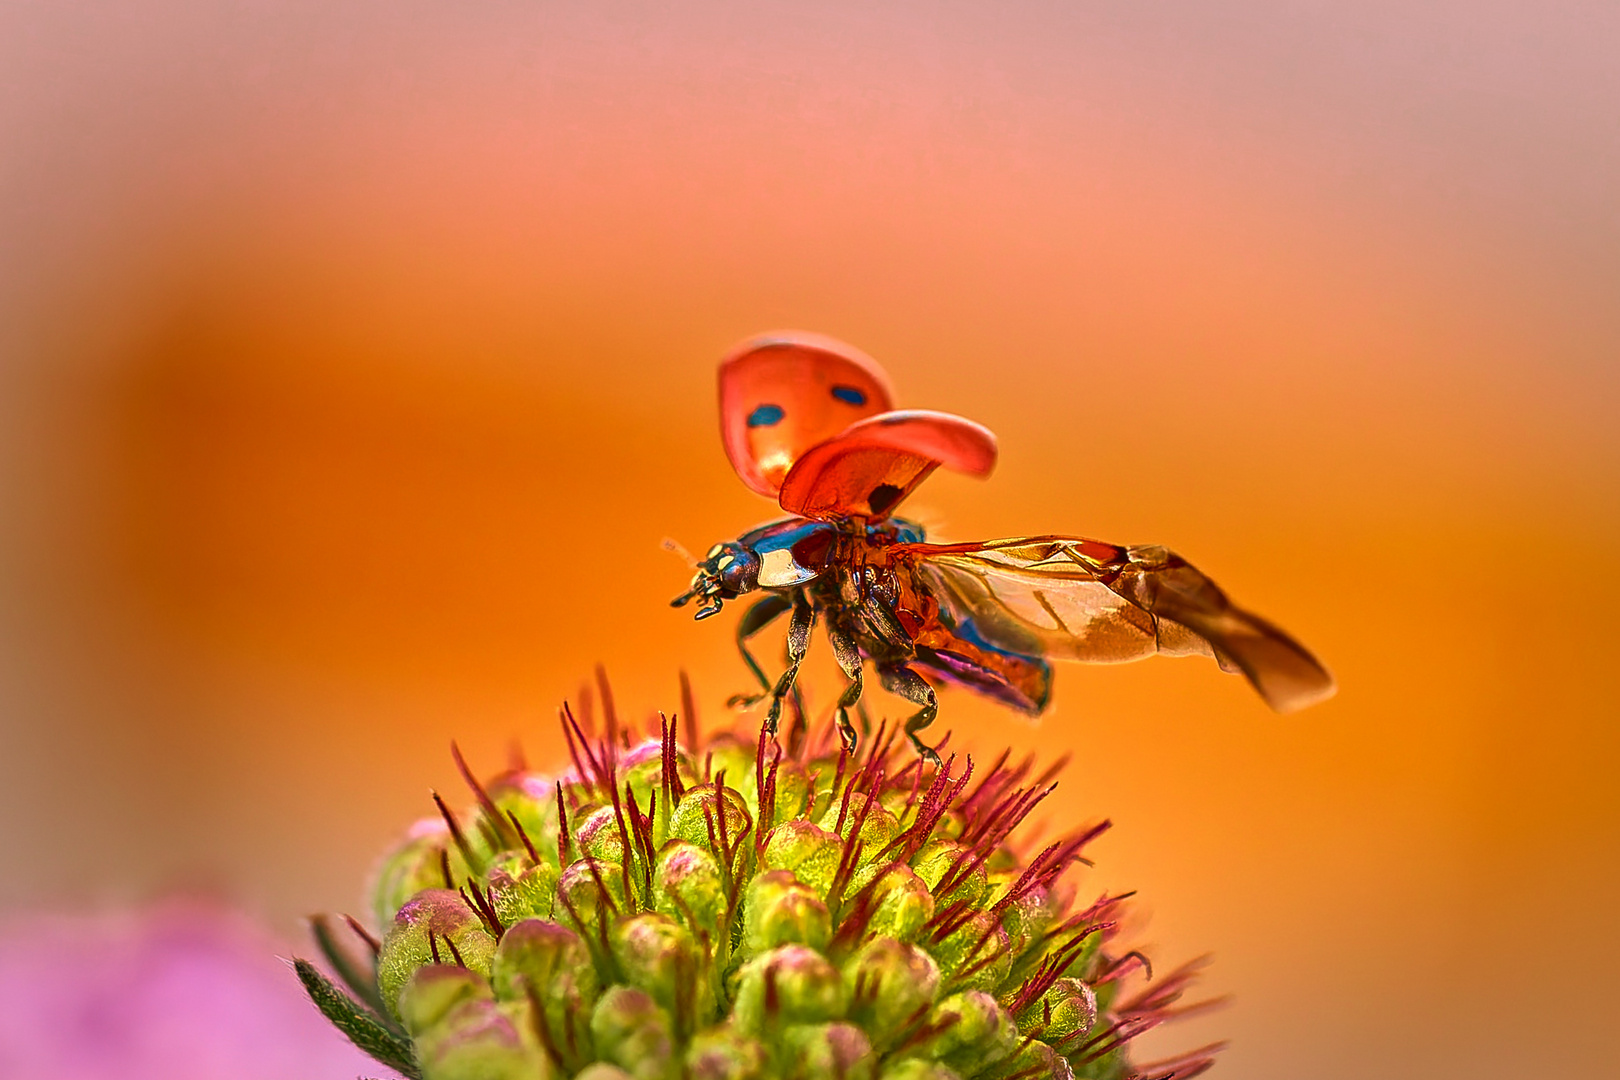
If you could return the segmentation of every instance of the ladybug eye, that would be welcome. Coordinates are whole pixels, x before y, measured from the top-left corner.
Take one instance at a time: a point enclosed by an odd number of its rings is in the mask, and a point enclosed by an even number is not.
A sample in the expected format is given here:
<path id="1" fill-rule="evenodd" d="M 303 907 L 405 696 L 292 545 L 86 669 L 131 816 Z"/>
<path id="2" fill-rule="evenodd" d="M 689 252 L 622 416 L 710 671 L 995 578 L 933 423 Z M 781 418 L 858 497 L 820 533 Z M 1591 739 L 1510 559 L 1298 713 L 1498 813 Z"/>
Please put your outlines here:
<path id="1" fill-rule="evenodd" d="M 857 387 L 845 385 L 834 385 L 831 390 L 832 396 L 838 400 L 857 407 L 864 406 L 868 401 L 866 393 Z"/>
<path id="2" fill-rule="evenodd" d="M 760 569 L 760 560 L 757 554 L 748 548 L 732 547 L 715 565 L 723 590 L 733 596 L 749 592 L 756 588 Z"/>
<path id="3" fill-rule="evenodd" d="M 774 404 L 762 404 L 754 409 L 747 417 L 746 423 L 749 428 L 768 427 L 774 426 L 782 421 L 785 415 L 783 408 Z"/>

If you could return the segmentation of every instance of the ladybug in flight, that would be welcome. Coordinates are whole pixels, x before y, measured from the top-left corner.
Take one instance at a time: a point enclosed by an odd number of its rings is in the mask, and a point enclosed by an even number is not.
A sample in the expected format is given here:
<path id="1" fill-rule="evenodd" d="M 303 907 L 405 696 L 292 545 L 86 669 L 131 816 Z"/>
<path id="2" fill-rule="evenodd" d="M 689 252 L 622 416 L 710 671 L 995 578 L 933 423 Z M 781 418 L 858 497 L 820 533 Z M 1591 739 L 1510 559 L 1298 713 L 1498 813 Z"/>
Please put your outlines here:
<path id="1" fill-rule="evenodd" d="M 764 727 L 773 735 L 819 617 L 848 684 L 837 702 L 837 724 L 846 747 L 857 741 L 848 713 L 862 695 L 864 661 L 871 661 L 883 687 L 918 706 L 904 728 L 918 754 L 938 761 L 919 734 L 937 715 L 936 682 L 960 684 L 1029 715 L 1041 714 L 1051 698 L 1051 659 L 1122 663 L 1156 654 L 1213 656 L 1225 670 L 1242 673 L 1273 709 L 1292 712 L 1333 695 L 1334 679 L 1308 651 L 1275 626 L 1235 606 L 1212 581 L 1177 555 L 1160 546 L 1124 546 L 1078 537 L 1051 535 L 955 544 L 926 544 L 922 528 L 891 513 L 937 467 L 986 477 L 996 461 L 996 440 L 988 429 L 963 417 L 927 410 L 894 410 L 887 377 L 874 361 L 845 343 L 796 331 L 752 339 L 724 358 L 719 369 L 720 416 L 725 453 L 744 483 L 792 515 L 715 546 L 698 564 L 689 590 L 671 602 L 676 608 L 696 600 L 698 620 L 719 613 L 724 601 L 760 592 L 737 626 L 737 645 L 754 676 L 770 701 Z M 787 613 L 787 670 L 772 684 L 748 649 L 747 640 Z"/>

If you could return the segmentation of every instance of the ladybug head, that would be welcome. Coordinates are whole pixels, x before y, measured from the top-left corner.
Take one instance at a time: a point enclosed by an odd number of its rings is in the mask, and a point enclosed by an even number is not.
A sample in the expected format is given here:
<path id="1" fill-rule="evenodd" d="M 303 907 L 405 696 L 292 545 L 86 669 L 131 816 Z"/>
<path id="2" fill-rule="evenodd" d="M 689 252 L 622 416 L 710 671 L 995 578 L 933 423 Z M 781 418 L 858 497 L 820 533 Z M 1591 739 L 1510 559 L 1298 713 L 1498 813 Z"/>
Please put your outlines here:
<path id="1" fill-rule="evenodd" d="M 689 590 L 671 601 L 671 606 L 680 607 L 694 600 L 700 601 L 694 618 L 701 620 L 720 612 L 723 600 L 733 599 L 757 588 L 760 569 L 760 558 L 753 550 L 740 543 L 726 542 L 714 546 L 697 566 Z"/>

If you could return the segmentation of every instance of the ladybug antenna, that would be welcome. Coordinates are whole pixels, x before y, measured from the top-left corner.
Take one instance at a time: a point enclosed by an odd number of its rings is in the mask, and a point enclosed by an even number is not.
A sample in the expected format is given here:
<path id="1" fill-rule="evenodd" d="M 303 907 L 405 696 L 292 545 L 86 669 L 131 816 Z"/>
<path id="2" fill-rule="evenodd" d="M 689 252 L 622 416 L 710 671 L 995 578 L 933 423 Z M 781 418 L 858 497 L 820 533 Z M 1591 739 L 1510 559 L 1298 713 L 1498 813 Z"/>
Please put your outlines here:
<path id="1" fill-rule="evenodd" d="M 673 553 L 687 565 L 688 569 L 696 570 L 699 562 L 680 544 L 672 538 L 666 537 L 661 540 L 660 545 L 663 550 Z"/>

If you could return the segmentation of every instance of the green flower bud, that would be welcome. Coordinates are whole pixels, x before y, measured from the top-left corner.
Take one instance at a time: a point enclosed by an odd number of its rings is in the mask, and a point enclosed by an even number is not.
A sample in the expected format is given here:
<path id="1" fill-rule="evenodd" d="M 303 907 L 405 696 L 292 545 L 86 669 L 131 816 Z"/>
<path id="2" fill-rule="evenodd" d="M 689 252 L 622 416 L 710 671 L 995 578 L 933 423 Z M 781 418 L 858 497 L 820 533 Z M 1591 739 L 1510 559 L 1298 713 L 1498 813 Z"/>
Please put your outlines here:
<path id="1" fill-rule="evenodd" d="M 744 965 L 739 973 L 733 1007 L 735 1024 L 746 1034 L 758 1035 L 795 1023 L 813 1023 L 841 1018 L 846 1008 L 846 992 L 841 978 L 828 960 L 810 948 L 797 945 L 786 945 L 757 956 Z"/>
<path id="2" fill-rule="evenodd" d="M 580 853 L 603 862 L 622 863 L 624 856 L 624 843 L 619 827 L 619 814 L 626 812 L 609 805 L 602 807 L 580 821 L 575 834 Z"/>
<path id="3" fill-rule="evenodd" d="M 769 1056 L 764 1045 L 758 1040 L 745 1037 L 730 1026 L 709 1029 L 695 1036 L 686 1054 L 686 1067 L 689 1080 L 764 1080 L 768 1075 Z"/>
<path id="4" fill-rule="evenodd" d="M 1096 995 L 1088 985 L 1078 979 L 1060 978 L 1034 1002 L 1022 1010 L 1017 1017 L 1019 1030 L 1025 1033 L 1034 1032 L 1048 1044 L 1089 1032 L 1098 1014 Z"/>
<path id="5" fill-rule="evenodd" d="M 787 821 L 769 832 L 763 856 L 763 868 L 790 871 L 800 883 L 812 889 L 823 899 L 828 896 L 843 852 L 843 841 L 836 834 L 806 821 Z"/>
<path id="6" fill-rule="evenodd" d="M 975 907 L 982 904 L 988 891 L 988 878 L 983 866 L 974 866 L 971 852 L 950 841 L 937 841 L 924 847 L 914 862 L 913 868 L 935 895 L 936 903 L 943 906 L 962 901 Z M 946 892 L 939 894 L 938 889 L 948 875 L 952 884 Z"/>
<path id="7" fill-rule="evenodd" d="M 429 818 L 418 821 L 411 829 L 405 841 L 384 857 L 376 869 L 370 889 L 374 926 L 387 927 L 392 923 L 394 914 L 412 897 L 423 890 L 445 886 L 441 857 L 449 843 L 448 830 L 441 818 Z M 465 865 L 456 854 L 452 867 L 465 875 Z"/>
<path id="8" fill-rule="evenodd" d="M 836 1077 L 845 1080 L 871 1080 L 875 1072 L 876 1058 L 865 1035 L 859 1028 L 847 1023 L 790 1026 L 783 1032 L 781 1053 L 787 1077 L 817 1080 Z"/>
<path id="9" fill-rule="evenodd" d="M 1031 1077 L 1051 1078 L 1051 1080 L 1073 1080 L 1073 1071 L 1069 1061 L 1043 1041 L 1023 1041 L 1012 1055 L 995 1066 L 986 1074 L 987 1080 L 1020 1080 Z"/>
<path id="10" fill-rule="evenodd" d="M 957 986 L 990 990 L 999 986 L 1009 973 L 1011 965 L 1007 933 L 993 916 L 983 911 L 977 911 L 962 925 L 940 941 L 929 943 L 927 947 L 949 982 Z"/>
<path id="11" fill-rule="evenodd" d="M 655 910 L 681 922 L 701 938 L 713 938 L 721 925 L 725 914 L 726 896 L 718 863 L 709 851 L 693 843 L 677 840 L 669 842 L 659 854 L 654 879 L 654 896 Z"/>
<path id="12" fill-rule="evenodd" d="M 879 1080 L 962 1080 L 958 1073 L 939 1063 L 912 1058 L 908 1058 L 894 1063 L 885 1068 L 879 1075 Z M 1048 1080 L 1043 1074 L 1032 1072 L 1031 1077 Z"/>
<path id="13" fill-rule="evenodd" d="M 850 893 L 860 903 L 871 908 L 866 937 L 889 937 L 903 941 L 912 941 L 935 912 L 935 901 L 926 883 L 904 864 L 893 863 L 880 865 L 873 864 L 857 872 L 852 879 Z"/>
<path id="14" fill-rule="evenodd" d="M 938 1031 L 927 1043 L 928 1055 L 942 1061 L 964 1076 L 973 1076 L 988 1067 L 1011 1056 L 1018 1044 L 1017 1028 L 1012 1019 L 995 999 L 983 991 L 967 991 L 949 996 L 936 1005 L 929 1019 L 929 1027 Z"/>
<path id="15" fill-rule="evenodd" d="M 637 1080 L 633 1076 L 616 1066 L 604 1063 L 595 1063 L 577 1074 L 574 1080 Z"/>
<path id="16" fill-rule="evenodd" d="M 822 828 L 847 838 L 858 822 L 861 826 L 858 839 L 862 846 L 862 862 L 871 862 L 877 859 L 899 832 L 898 818 L 877 801 L 871 800 L 863 793 L 856 792 L 851 795 L 842 830 L 837 827 L 842 803 L 830 806 L 817 824 Z M 868 801 L 872 801 L 872 805 L 862 822 L 862 811 Z"/>
<path id="17" fill-rule="evenodd" d="M 875 1045 L 886 1049 L 894 1039 L 900 1038 L 912 1022 L 927 1014 L 940 989 L 941 979 L 937 965 L 923 950 L 890 938 L 878 938 L 869 942 L 844 965 L 844 978 L 851 995 L 850 1018 L 871 1034 Z"/>
<path id="18" fill-rule="evenodd" d="M 520 847 L 522 837 L 541 855 L 554 854 L 558 835 L 558 822 L 555 798 L 555 780 L 543 775 L 520 771 L 502 773 L 487 784 L 487 790 L 498 810 L 510 820 L 515 818 L 517 827 L 521 829 Z"/>
<path id="19" fill-rule="evenodd" d="M 502 1000 L 528 1000 L 531 994 L 545 1008 L 558 1014 L 575 1013 L 589 1006 L 597 996 L 598 985 L 589 950 L 572 930 L 557 924 L 536 919 L 527 919 L 509 927 L 496 948 L 490 978 L 496 996 Z"/>
<path id="20" fill-rule="evenodd" d="M 557 885 L 557 901 L 553 912 L 575 928 L 587 942 L 595 943 L 602 938 L 602 925 L 610 924 L 617 914 L 628 910 L 623 879 L 623 869 L 620 864 L 597 861 L 586 858 L 570 864 L 560 875 Z"/>
<path id="21" fill-rule="evenodd" d="M 487 976 L 496 943 L 458 893 L 441 889 L 429 889 L 418 893 L 401 908 L 381 946 L 378 965 L 378 985 L 383 1000 L 398 1019 L 397 1004 L 400 991 L 417 969 L 429 964 L 457 964 Z"/>
<path id="22" fill-rule="evenodd" d="M 622 1068 L 637 1080 L 673 1080 L 677 1075 L 678 1060 L 670 1018 L 646 992 L 631 987 L 617 986 L 608 990 L 598 1002 L 591 1019 L 591 1030 L 595 1044 L 605 1057 Z"/>
<path id="23" fill-rule="evenodd" d="M 625 982 L 644 991 L 671 1015 L 686 1020 L 680 1027 L 690 1029 L 692 1016 L 707 1016 L 713 1007 L 705 952 L 689 930 L 668 916 L 647 912 L 622 921 L 614 928 L 612 943 L 614 956 Z"/>
<path id="24" fill-rule="evenodd" d="M 711 847 L 711 827 L 716 842 L 721 838 L 721 816 L 716 809 L 723 803 L 716 795 L 713 783 L 690 788 L 672 813 L 669 828 L 671 838 L 686 840 L 706 849 Z M 728 784 L 723 802 L 724 810 L 724 835 L 733 843 L 748 830 L 752 821 L 749 805 L 730 782 L 728 773 Z"/>
<path id="25" fill-rule="evenodd" d="M 527 853 L 503 855 L 485 874 L 488 894 L 502 925 L 510 925 L 528 918 L 553 918 L 558 871 L 546 861 L 529 866 Z"/>
<path id="26" fill-rule="evenodd" d="M 819 951 L 824 949 L 831 935 L 831 916 L 826 906 L 811 889 L 799 883 L 792 874 L 784 870 L 771 870 L 757 875 L 749 885 L 745 907 L 743 950 L 746 955 L 756 954 L 784 944 L 803 944 Z"/>
<path id="27" fill-rule="evenodd" d="M 548 1066 L 536 1048 L 490 998 L 488 982 L 466 969 L 437 966 L 420 969 L 400 994 L 400 1011 L 408 1032 L 412 1035 L 425 1080 L 534 1080 L 551 1076 Z"/>
<path id="28" fill-rule="evenodd" d="M 470 1001 L 490 1001 L 493 997 L 488 981 L 471 971 L 459 967 L 436 965 L 417 969 L 399 994 L 398 1013 L 401 1024 L 410 1035 L 419 1035 L 439 1024 L 453 1008 Z"/>

